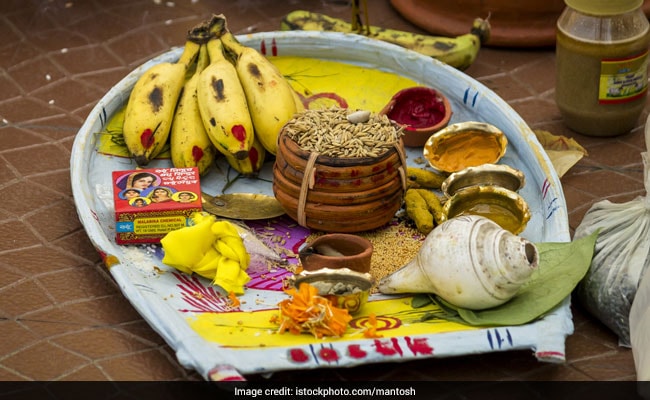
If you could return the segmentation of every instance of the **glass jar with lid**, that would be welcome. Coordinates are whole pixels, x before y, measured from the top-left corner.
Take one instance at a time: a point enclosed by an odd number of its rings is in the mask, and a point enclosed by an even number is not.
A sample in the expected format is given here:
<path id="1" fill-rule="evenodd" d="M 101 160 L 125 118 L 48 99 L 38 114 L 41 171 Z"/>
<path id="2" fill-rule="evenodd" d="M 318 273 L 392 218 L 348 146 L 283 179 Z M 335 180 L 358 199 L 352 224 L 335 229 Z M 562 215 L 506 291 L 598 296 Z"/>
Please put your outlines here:
<path id="1" fill-rule="evenodd" d="M 565 0 L 566 7 L 557 22 L 556 59 L 556 102 L 566 125 L 573 130 L 589 136 L 613 136 L 627 133 L 635 126 L 645 106 L 648 86 L 648 48 L 650 44 L 650 23 L 641 9 L 644 0 Z"/>

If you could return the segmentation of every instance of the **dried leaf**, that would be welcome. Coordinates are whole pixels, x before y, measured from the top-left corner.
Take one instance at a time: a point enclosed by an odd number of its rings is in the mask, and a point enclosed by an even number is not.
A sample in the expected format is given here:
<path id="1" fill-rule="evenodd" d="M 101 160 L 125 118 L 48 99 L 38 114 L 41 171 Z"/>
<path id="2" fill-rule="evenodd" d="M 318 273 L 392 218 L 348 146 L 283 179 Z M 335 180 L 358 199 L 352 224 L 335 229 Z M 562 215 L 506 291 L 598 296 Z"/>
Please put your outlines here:
<path id="1" fill-rule="evenodd" d="M 551 161 L 558 176 L 561 177 L 583 157 L 588 155 L 587 151 L 573 139 L 562 136 L 558 136 L 554 135 L 550 132 L 542 130 L 535 130 L 534 132 L 539 142 L 545 150 Z"/>

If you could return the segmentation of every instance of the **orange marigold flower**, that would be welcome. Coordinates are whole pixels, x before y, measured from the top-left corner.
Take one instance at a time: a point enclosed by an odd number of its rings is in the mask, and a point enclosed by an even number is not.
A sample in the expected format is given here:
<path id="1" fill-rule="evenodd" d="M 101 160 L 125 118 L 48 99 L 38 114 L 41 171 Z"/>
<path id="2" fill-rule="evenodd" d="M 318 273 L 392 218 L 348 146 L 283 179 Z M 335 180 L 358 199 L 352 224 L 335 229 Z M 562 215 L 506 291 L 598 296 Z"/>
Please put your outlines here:
<path id="1" fill-rule="evenodd" d="M 366 338 L 380 338 L 384 336 L 377 333 L 377 321 L 376 316 L 374 313 L 370 313 L 369 316 L 368 320 L 368 324 L 365 328 L 363 332 L 363 336 Z"/>
<path id="2" fill-rule="evenodd" d="M 233 291 L 230 291 L 228 294 L 229 302 L 229 306 L 233 308 L 238 308 L 240 305 L 241 304 L 239 299 Z"/>
<path id="3" fill-rule="evenodd" d="M 291 297 L 278 303 L 280 315 L 277 321 L 280 325 L 279 330 L 280 334 L 288 331 L 293 334 L 310 333 L 319 338 L 326 336 L 342 336 L 345 332 L 349 322 L 352 318 L 346 309 L 339 308 L 335 306 L 327 299 L 319 295 L 317 288 L 307 283 L 301 283 L 298 289 L 294 287 L 284 290 Z"/>

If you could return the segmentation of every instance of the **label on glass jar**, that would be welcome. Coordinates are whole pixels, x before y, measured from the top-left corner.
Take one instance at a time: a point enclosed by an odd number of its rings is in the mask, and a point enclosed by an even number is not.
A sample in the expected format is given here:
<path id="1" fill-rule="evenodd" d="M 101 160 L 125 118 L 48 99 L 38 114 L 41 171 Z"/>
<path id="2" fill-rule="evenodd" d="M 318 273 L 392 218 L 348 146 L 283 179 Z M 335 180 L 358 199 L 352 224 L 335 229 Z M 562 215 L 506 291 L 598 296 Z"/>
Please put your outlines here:
<path id="1" fill-rule="evenodd" d="M 599 104 L 623 103 L 637 99 L 645 95 L 648 87 L 647 80 L 648 52 L 647 51 L 641 54 L 625 58 L 609 59 L 605 59 L 601 60 L 600 86 L 599 89 Z"/>

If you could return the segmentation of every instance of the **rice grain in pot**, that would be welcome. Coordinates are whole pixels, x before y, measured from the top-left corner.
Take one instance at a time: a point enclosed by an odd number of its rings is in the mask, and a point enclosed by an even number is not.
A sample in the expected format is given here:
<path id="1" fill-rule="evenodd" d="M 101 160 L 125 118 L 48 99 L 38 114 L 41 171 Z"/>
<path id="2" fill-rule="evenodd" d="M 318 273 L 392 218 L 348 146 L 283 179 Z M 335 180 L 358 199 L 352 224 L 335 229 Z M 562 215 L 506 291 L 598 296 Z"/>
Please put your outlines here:
<path id="1" fill-rule="evenodd" d="M 297 221 L 301 226 L 324 231 L 355 232 L 377 228 L 389 222 L 401 205 L 405 186 L 406 159 L 401 138 L 402 131 L 385 116 L 366 112 L 367 118 L 359 118 L 360 111 L 335 108 L 302 111 L 286 124 L 280 135 L 274 170 L 273 190 L 276 197 L 290 217 Z"/>

